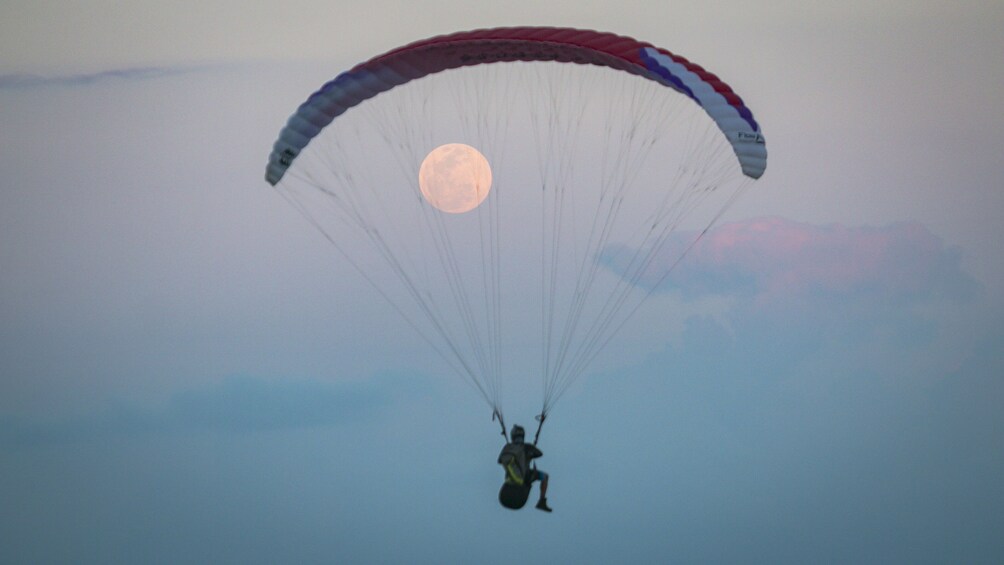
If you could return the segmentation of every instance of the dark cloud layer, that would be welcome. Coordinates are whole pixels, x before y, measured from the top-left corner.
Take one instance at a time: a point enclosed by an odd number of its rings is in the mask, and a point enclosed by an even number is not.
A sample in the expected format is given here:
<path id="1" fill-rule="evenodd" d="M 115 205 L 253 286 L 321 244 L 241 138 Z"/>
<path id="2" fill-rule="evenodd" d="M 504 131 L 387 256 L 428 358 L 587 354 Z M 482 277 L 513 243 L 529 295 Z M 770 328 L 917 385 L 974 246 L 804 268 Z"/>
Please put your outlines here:
<path id="1" fill-rule="evenodd" d="M 41 87 L 48 86 L 82 86 L 117 80 L 128 81 L 154 79 L 183 73 L 192 70 L 172 67 L 136 67 L 138 68 L 115 69 L 92 73 L 57 76 L 46 76 L 26 73 L 0 74 L 0 89 Z"/>

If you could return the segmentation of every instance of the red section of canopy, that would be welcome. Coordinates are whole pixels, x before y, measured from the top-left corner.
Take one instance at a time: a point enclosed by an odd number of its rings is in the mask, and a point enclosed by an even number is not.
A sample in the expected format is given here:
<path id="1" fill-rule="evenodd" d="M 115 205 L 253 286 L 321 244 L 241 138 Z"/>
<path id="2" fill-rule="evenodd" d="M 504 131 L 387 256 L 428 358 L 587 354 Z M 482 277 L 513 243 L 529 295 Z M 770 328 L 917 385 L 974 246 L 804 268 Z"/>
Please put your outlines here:
<path id="1" fill-rule="evenodd" d="M 730 88 L 715 75 L 682 57 L 648 43 L 606 32 L 548 27 L 512 27 L 474 30 L 439 36 L 414 42 L 376 57 L 354 67 L 351 72 L 372 71 L 380 67 L 387 67 L 407 81 L 444 70 L 492 62 L 513 61 L 555 61 L 605 66 L 655 79 L 656 75 L 647 68 L 640 55 L 643 48 L 656 49 L 697 75 L 725 97 L 731 105 L 742 106 L 742 100 Z"/>

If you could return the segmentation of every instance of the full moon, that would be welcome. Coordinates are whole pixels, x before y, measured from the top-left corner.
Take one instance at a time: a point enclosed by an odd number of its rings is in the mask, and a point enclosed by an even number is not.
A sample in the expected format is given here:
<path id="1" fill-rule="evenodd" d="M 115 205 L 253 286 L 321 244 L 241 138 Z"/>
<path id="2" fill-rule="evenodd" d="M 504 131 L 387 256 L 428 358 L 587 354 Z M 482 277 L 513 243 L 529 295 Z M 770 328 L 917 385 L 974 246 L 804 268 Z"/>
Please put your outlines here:
<path id="1" fill-rule="evenodd" d="M 424 198 L 434 207 L 444 212 L 457 214 L 467 212 L 479 206 L 487 196 L 491 188 L 492 174 L 488 161 L 478 150 L 466 144 L 450 143 L 435 148 L 424 158 L 419 171 L 419 187 Z"/>

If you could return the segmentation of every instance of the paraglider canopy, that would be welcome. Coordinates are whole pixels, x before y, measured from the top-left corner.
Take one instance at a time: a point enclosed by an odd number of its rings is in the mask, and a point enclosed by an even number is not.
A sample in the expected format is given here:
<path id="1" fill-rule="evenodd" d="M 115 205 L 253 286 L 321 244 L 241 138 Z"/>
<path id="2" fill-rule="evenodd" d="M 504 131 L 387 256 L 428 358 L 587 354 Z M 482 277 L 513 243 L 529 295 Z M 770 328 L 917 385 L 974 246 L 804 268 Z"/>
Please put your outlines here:
<path id="1" fill-rule="evenodd" d="M 744 101 L 716 75 L 671 51 L 612 33 L 553 27 L 510 27 L 459 32 L 414 42 L 366 60 L 326 83 L 295 110 L 273 146 L 265 177 L 400 315 L 451 368 L 480 393 L 502 425 L 502 384 L 523 375 L 541 375 L 543 395 L 539 421 L 591 364 L 700 237 L 765 170 L 767 153 L 761 127 Z M 475 170 L 435 172 L 451 159 L 435 153 L 444 147 L 462 148 Z M 684 228 L 698 235 L 682 243 L 672 236 Z"/>
<path id="2" fill-rule="evenodd" d="M 549 61 L 599 65 L 649 78 L 687 95 L 704 108 L 733 146 L 744 173 L 751 178 L 760 178 L 766 166 L 766 152 L 759 126 L 739 96 L 715 75 L 684 58 L 642 42 L 609 33 L 563 28 L 518 27 L 476 30 L 431 38 L 404 46 L 369 60 L 340 75 L 312 95 L 290 119 L 275 145 L 269 163 L 266 178 L 274 186 L 307 143 L 336 117 L 352 107 L 380 93 L 426 75 L 460 67 L 492 63 L 523 61 Z"/>

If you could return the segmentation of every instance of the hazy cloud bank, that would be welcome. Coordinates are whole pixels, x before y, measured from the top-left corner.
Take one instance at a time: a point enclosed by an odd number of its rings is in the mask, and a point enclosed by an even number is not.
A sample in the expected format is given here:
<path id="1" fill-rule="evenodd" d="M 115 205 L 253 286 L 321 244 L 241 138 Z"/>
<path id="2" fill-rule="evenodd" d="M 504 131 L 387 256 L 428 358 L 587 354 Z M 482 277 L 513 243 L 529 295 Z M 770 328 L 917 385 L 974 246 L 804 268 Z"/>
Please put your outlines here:
<path id="1" fill-rule="evenodd" d="M 961 249 L 945 246 L 942 240 L 919 223 L 900 223 L 882 227 L 849 227 L 837 224 L 820 226 L 773 217 L 726 224 L 713 230 L 700 240 L 666 280 L 665 288 L 679 291 L 689 296 L 718 293 L 736 295 L 763 303 L 805 298 L 868 298 L 904 302 L 935 299 L 962 301 L 973 298 L 978 288 L 975 280 L 961 269 Z M 670 242 L 663 261 L 657 260 L 650 272 L 661 272 L 694 236 L 683 232 Z"/>
<path id="2" fill-rule="evenodd" d="M 365 381 L 350 383 L 335 383 L 306 379 L 267 380 L 249 377 L 232 377 L 210 386 L 177 392 L 161 407 L 152 407 L 131 403 L 117 402 L 102 411 L 88 415 L 50 420 L 25 417 L 0 417 L 0 445 L 28 447 L 37 445 L 60 444 L 119 436 L 207 431 L 247 434 L 280 430 L 334 426 L 347 422 L 363 421 L 376 415 L 393 403 L 396 395 L 415 390 L 402 377 L 384 375 Z"/>
<path id="3" fill-rule="evenodd" d="M 115 69 L 91 73 L 56 76 L 50 76 L 27 73 L 20 73 L 0 74 L 0 89 L 25 88 L 56 86 L 70 87 L 75 86 L 84 86 L 117 80 L 124 81 L 149 80 L 186 73 L 194 70 L 190 68 L 174 67 L 137 67 L 133 68 Z"/>
<path id="4" fill-rule="evenodd" d="M 962 250 L 947 245 L 920 223 L 901 223 L 880 227 L 850 227 L 839 225 L 814 225 L 778 218 L 762 218 L 723 225 L 704 236 L 664 282 L 659 291 L 675 292 L 690 300 L 708 296 L 723 296 L 731 303 L 727 313 L 714 319 L 692 320 L 690 334 L 693 340 L 687 347 L 699 349 L 702 342 L 727 343 L 743 350 L 736 355 L 761 363 L 770 360 L 778 374 L 801 375 L 854 373 L 893 378 L 935 379 L 957 371 L 985 336 L 1001 328 L 999 316 L 985 307 L 979 283 L 961 267 Z M 649 272 L 662 272 L 695 236 L 681 233 L 671 243 Z M 648 285 L 658 280 L 649 276 Z"/>

